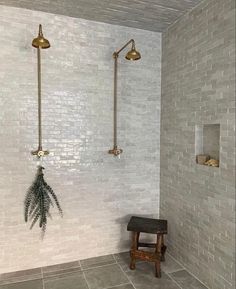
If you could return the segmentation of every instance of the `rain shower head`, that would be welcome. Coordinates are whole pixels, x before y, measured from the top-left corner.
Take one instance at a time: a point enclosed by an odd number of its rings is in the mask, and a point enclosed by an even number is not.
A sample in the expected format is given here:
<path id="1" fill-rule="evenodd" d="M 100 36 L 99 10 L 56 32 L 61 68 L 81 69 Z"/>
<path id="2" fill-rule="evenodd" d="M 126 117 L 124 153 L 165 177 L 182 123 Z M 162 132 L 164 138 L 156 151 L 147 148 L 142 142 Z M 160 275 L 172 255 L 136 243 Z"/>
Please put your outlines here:
<path id="1" fill-rule="evenodd" d="M 33 38 L 32 45 L 33 47 L 38 48 L 46 49 L 50 47 L 50 45 L 49 41 L 45 38 L 44 37 L 42 31 L 42 26 L 40 23 L 39 28 L 38 38 L 37 36 L 34 40 Z"/>
<path id="2" fill-rule="evenodd" d="M 124 45 L 120 50 L 114 52 L 113 54 L 113 58 L 117 59 L 121 51 L 123 51 L 128 45 L 132 43 L 132 45 L 131 50 L 129 50 L 125 57 L 128 61 L 129 60 L 133 61 L 141 59 L 141 54 L 136 50 L 135 45 L 135 41 L 132 39 Z"/>
<path id="3" fill-rule="evenodd" d="M 130 51 L 127 52 L 129 53 L 127 53 L 125 58 L 128 60 L 134 61 L 137 60 L 141 59 L 141 54 L 136 50 L 135 46 L 135 42 L 133 40 L 132 45 L 132 47 Z"/>

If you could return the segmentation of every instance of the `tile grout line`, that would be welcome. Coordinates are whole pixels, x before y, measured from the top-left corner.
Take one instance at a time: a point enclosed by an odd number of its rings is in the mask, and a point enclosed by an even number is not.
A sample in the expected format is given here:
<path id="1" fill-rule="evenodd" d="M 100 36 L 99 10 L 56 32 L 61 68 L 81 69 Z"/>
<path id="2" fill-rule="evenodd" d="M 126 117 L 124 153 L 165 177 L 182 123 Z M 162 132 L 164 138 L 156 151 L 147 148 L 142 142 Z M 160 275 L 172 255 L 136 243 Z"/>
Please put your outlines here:
<path id="1" fill-rule="evenodd" d="M 81 261 L 82 260 L 77 260 L 79 268 L 81 269 L 80 273 L 81 272 L 85 280 L 88 289 L 91 289 L 85 274 L 87 270 L 88 271 L 97 268 L 101 268 L 110 266 L 114 265 L 118 265 L 118 266 L 121 270 L 127 279 L 128 279 L 129 283 L 125 283 L 117 285 L 110 287 L 102 288 L 105 289 L 111 289 L 115 287 L 121 287 L 119 286 L 130 284 L 136 289 L 135 285 L 133 283 L 127 273 L 123 268 L 119 262 L 119 260 L 114 256 L 117 254 L 111 254 L 112 259 L 111 263 L 107 264 L 99 265 L 93 267 L 87 268 L 83 268 Z M 178 269 L 172 272 L 166 272 L 164 269 L 163 272 L 181 289 L 183 289 L 179 283 L 171 276 L 171 274 L 184 270 L 188 272 L 191 276 L 205 286 L 205 284 L 203 283 L 196 277 L 190 272 L 188 271 L 186 267 L 182 265 L 179 261 L 174 258 L 171 254 L 167 253 L 174 261 L 182 267 L 181 269 Z M 45 289 L 45 280 L 44 276 L 43 267 L 40 267 L 42 284 L 43 288 L 41 289 Z M 20 282 L 26 282 L 27 280 L 22 281 L 22 279 Z M 207 286 L 206 289 L 210 289 Z M 14 282 L 15 283 L 13 284 L 18 283 L 18 282 Z"/>
<path id="2" fill-rule="evenodd" d="M 172 255 L 168 254 L 168 255 L 180 265 L 181 265 L 182 268 L 175 271 L 171 272 L 168 273 L 163 270 L 163 271 L 173 282 L 175 284 L 181 289 L 183 289 L 179 283 L 175 280 L 173 278 L 170 274 L 181 271 L 186 270 L 188 273 L 188 271 L 183 265 L 176 260 L 174 259 L 176 258 L 172 258 Z M 126 276 L 130 282 L 134 287 L 136 289 L 136 288 L 126 273 L 118 262 L 117 259 L 116 261 L 118 265 Z M 196 280 L 198 278 L 195 278 L 195 276 L 191 274 Z M 200 283 L 203 284 L 205 286 L 202 282 Z M 200 281 L 199 279 L 198 281 Z"/>
<path id="3" fill-rule="evenodd" d="M 42 281 L 43 289 L 45 289 L 45 286 L 43 272 L 43 268 L 41 267 L 40 266 L 41 272 Z"/>
<path id="4" fill-rule="evenodd" d="M 113 262 L 108 264 L 93 266 L 94 267 L 82 268 L 81 266 L 81 271 L 87 271 L 92 269 L 105 267 L 110 266 L 116 264 L 116 261 Z"/>
<path id="5" fill-rule="evenodd" d="M 89 287 L 87 279 L 84 273 L 84 271 L 92 270 L 92 269 L 96 268 L 100 268 L 113 265 L 118 265 L 118 266 L 121 270 L 122 272 L 127 278 L 129 282 L 128 283 L 124 283 L 117 285 L 115 285 L 110 287 L 102 288 L 105 289 L 110 289 L 123 286 L 123 285 L 127 285 L 130 284 L 134 286 L 131 281 L 130 281 L 128 277 L 119 265 L 114 255 L 115 254 L 111 254 L 112 257 L 114 262 L 113 262 L 109 264 L 102 265 L 89 268 L 83 269 L 81 262 L 79 261 L 84 277 L 87 283 L 89 289 L 91 288 Z M 135 286 L 134 288 L 136 289 Z"/>
<path id="6" fill-rule="evenodd" d="M 100 268 L 117 264 L 116 257 L 115 259 L 114 254 L 109 254 L 111 255 L 104 255 L 107 256 L 112 256 L 113 259 L 111 263 L 100 265 L 96 265 L 92 267 L 84 268 L 81 263 L 81 260 L 79 260 L 73 261 L 78 263 L 78 268 L 82 269 L 80 270 L 82 271 L 68 272 L 61 274 L 56 273 L 60 271 L 64 272 L 63 271 L 63 269 L 56 271 L 54 275 L 49 275 L 51 276 L 46 277 L 44 271 L 43 273 L 43 268 L 47 267 L 49 266 L 41 267 L 37 268 L 40 269 L 40 277 L 38 277 L 31 279 L 25 279 L 14 281 L 14 282 L 6 280 L 6 283 L 0 283 L 0 285 L 4 285 L 20 283 L 29 281 L 38 280 L 44 280 L 45 278 L 49 278 L 59 276 L 65 275 L 66 276 L 72 273 L 73 275 L 73 273 L 86 271 L 97 268 Z M 60 263 L 59 265 L 62 265 L 67 263 Z M 58 264 L 55 264 L 56 267 Z M 115 253 L 118 254 L 120 253 Z M 87 259 L 82 259 L 85 260 Z M 53 264 L 52 266 L 54 266 Z M 51 273 L 53 273 L 52 271 Z"/>
<path id="7" fill-rule="evenodd" d="M 42 276 L 36 278 L 30 279 L 32 278 L 28 279 L 15 279 L 17 280 L 13 279 L 14 280 L 10 279 L 2 280 L 1 279 L 0 286 L 14 284 L 26 282 L 38 280 L 42 280 Z"/>
<path id="8" fill-rule="evenodd" d="M 163 270 L 163 271 L 173 282 L 174 283 L 181 289 L 183 289 L 177 281 L 176 281 L 172 278 L 173 277 L 169 275 L 172 273 L 176 273 L 175 272 L 181 271 L 184 269 L 180 269 L 173 272 L 169 273 L 168 273 Z M 116 261 L 117 263 L 121 269 L 128 279 L 135 289 L 136 289 L 136 288 L 130 279 L 127 275 L 126 273 L 120 265 L 116 259 Z"/>
<path id="9" fill-rule="evenodd" d="M 172 273 L 165 273 L 177 286 L 181 289 L 183 289 L 177 281 L 173 279 L 173 278 L 170 274 Z M 176 272 L 178 272 L 177 270 Z"/>
<path id="10" fill-rule="evenodd" d="M 164 273 L 169 274 L 175 273 L 181 271 L 185 270 L 183 269 L 185 268 L 180 268 L 182 269 L 178 269 L 174 271 L 168 272 L 166 272 L 163 268 Z"/>
<path id="11" fill-rule="evenodd" d="M 183 267 L 183 270 L 187 271 L 190 275 L 200 282 L 202 285 L 206 287 L 206 289 L 209 289 L 209 287 L 208 287 L 198 278 L 192 273 L 181 263 L 170 254 L 168 252 L 168 255 L 180 265 Z"/>
<path id="12" fill-rule="evenodd" d="M 100 268 L 106 266 L 117 264 L 117 263 L 113 255 L 112 256 L 114 260 L 114 263 L 108 264 L 101 266 L 94 267 L 90 268 L 86 268 L 86 270 L 83 269 L 80 260 L 78 260 L 80 267 L 81 267 L 84 278 L 89 289 L 91 289 L 89 285 L 84 271 L 92 270 L 92 269 L 96 268 Z M 124 285 L 130 284 L 130 282 L 128 283 L 124 283 L 117 285 L 113 285 L 115 286 L 103 288 L 104 289 L 110 289 L 123 286 Z"/>
<path id="13" fill-rule="evenodd" d="M 120 264 L 113 254 L 111 254 L 112 257 L 114 262 L 112 262 L 108 264 L 99 265 L 88 268 L 83 268 L 82 263 L 81 265 L 81 260 L 78 260 L 78 263 L 87 285 L 89 289 L 91 289 L 88 283 L 88 281 L 86 277 L 85 272 L 93 269 L 106 267 L 117 264 L 123 273 L 127 278 L 129 282 L 130 283 L 124 283 L 119 285 L 111 286 L 113 287 L 102 288 L 105 289 L 111 289 L 115 287 L 121 287 L 119 286 L 130 284 L 136 289 L 135 285 L 133 283 L 130 279 L 126 272 L 125 272 Z M 177 262 L 182 268 L 172 272 L 168 272 L 168 273 L 163 270 L 163 271 L 177 286 L 181 289 L 183 289 L 177 281 L 173 279 L 173 278 L 170 274 L 184 270 L 188 271 L 184 266 L 173 257 L 171 256 L 173 255 L 168 254 L 171 258 Z M 195 277 L 194 275 L 193 277 Z M 43 289 L 45 289 L 44 287 Z"/>
<path id="14" fill-rule="evenodd" d="M 115 259 L 118 266 L 119 266 L 121 270 L 127 278 L 132 286 L 135 288 L 133 289 L 136 289 L 135 285 L 133 283 L 129 277 L 126 273 L 118 262 L 115 258 L 114 256 L 114 260 Z"/>
<path id="15" fill-rule="evenodd" d="M 78 262 L 81 268 L 81 271 L 85 280 L 86 284 L 88 288 L 89 289 L 91 289 L 89 285 L 86 277 L 84 271 L 82 267 L 81 261 L 79 259 Z"/>
<path id="16" fill-rule="evenodd" d="M 101 288 L 104 289 L 110 289 L 120 287 L 124 285 L 130 285 L 130 281 L 129 283 L 125 283 L 117 285 L 115 285 L 111 287 Z"/>
<path id="17" fill-rule="evenodd" d="M 171 273 L 168 273 L 163 270 L 163 272 L 177 285 L 180 289 L 184 289 L 170 276 Z M 135 289 L 136 289 L 136 288 L 130 279 L 127 275 L 125 271 L 123 269 L 119 264 L 117 260 L 116 261 L 117 263 L 121 269 L 127 277 L 128 279 Z M 172 273 L 180 271 L 184 270 L 182 269 L 178 269 L 180 270 L 177 270 L 173 272 Z"/>
<path id="18" fill-rule="evenodd" d="M 136 288 L 134 284 L 126 273 L 123 269 L 119 263 L 116 264 L 120 267 L 121 270 L 127 278 L 132 286 L 135 288 L 133 289 L 137 289 Z"/>

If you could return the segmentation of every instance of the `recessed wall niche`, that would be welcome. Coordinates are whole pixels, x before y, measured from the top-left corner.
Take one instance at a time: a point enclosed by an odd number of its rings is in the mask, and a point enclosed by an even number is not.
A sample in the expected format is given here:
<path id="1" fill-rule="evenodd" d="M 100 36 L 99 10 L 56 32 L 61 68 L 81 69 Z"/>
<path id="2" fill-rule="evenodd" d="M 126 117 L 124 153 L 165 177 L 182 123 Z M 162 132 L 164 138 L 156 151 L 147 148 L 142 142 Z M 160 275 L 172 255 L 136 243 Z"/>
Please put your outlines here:
<path id="1" fill-rule="evenodd" d="M 220 124 L 206 124 L 202 125 L 196 125 L 195 130 L 195 151 L 196 159 L 197 163 L 217 167 L 219 166 L 220 143 Z"/>

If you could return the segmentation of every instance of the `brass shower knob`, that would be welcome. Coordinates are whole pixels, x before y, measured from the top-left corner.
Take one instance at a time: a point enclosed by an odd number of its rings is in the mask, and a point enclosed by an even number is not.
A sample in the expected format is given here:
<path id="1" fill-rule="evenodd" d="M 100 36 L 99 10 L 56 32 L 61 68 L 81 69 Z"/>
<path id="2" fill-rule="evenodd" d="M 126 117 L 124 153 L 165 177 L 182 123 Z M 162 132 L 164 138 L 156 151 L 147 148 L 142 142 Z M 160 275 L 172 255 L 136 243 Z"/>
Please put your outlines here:
<path id="1" fill-rule="evenodd" d="M 31 155 L 35 155 L 39 158 L 45 156 L 49 154 L 49 151 L 45 151 L 41 149 L 39 149 L 35 151 L 30 152 L 33 154 Z"/>
<path id="2" fill-rule="evenodd" d="M 122 149 L 119 149 L 116 145 L 113 149 L 109 150 L 109 154 L 114 154 L 112 155 L 116 156 L 120 155 L 123 151 Z"/>

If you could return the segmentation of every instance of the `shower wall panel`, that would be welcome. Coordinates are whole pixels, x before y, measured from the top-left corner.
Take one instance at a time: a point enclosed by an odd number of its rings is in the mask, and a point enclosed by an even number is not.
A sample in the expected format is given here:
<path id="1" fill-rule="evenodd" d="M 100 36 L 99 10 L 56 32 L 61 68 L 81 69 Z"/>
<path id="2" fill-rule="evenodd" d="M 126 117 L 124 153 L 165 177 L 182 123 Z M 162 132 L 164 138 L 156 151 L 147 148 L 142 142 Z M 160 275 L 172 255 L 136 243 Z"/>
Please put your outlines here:
<path id="1" fill-rule="evenodd" d="M 176 23 L 163 35 L 162 90 L 161 147 L 161 216 L 169 220 L 168 249 L 188 269 L 212 289 L 235 289 L 235 268 L 235 125 L 235 0 L 206 0 Z M 214 168 L 196 164 L 195 147 L 195 128 L 210 125 L 216 125 L 216 132 L 208 135 L 209 141 L 208 145 L 213 142 L 213 148 L 219 148 L 220 168 Z M 220 141 L 218 135 L 220 130 Z"/>
<path id="2" fill-rule="evenodd" d="M 0 40 L 1 44 L 0 63 L 0 251 L 0 273 L 54 264 L 127 250 L 129 246 L 129 235 L 126 230 L 126 225 L 130 215 L 158 216 L 159 200 L 159 155 L 161 52 L 161 34 L 140 30 L 22 9 L 0 6 Z M 36 50 L 31 45 L 32 39 L 37 35 L 39 22 L 43 25 L 44 35 L 51 41 L 51 48 L 42 52 L 43 130 L 44 148 L 50 150 L 50 155 L 44 159 L 45 177 L 57 194 L 64 211 L 64 218 L 60 219 L 55 209 L 53 213 L 53 221 L 49 221 L 45 240 L 41 241 L 38 227 L 30 231 L 23 218 L 23 202 L 27 189 L 31 184 L 36 173 L 37 161 L 30 153 L 37 145 L 37 63 Z M 127 42 L 130 38 L 134 38 L 138 49 L 142 54 L 142 59 L 137 62 L 127 62 L 122 54 L 119 60 L 118 107 L 118 143 L 124 151 L 120 159 L 107 154 L 112 147 L 113 125 L 113 52 Z"/>

